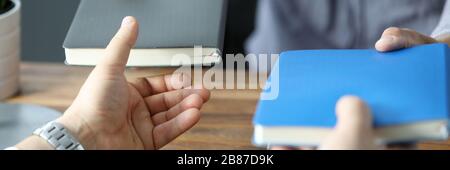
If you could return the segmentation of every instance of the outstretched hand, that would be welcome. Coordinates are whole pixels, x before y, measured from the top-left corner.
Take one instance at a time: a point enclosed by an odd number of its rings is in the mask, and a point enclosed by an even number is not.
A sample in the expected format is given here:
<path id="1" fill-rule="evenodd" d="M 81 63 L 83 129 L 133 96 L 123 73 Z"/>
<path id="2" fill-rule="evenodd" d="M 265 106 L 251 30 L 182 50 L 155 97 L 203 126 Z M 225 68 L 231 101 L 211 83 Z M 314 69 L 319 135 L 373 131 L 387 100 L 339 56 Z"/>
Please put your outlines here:
<path id="1" fill-rule="evenodd" d="M 138 23 L 134 17 L 125 17 L 123 21 L 121 27 L 107 47 L 105 53 L 82 87 L 76 99 L 62 117 L 56 120 L 68 128 L 71 133 L 75 135 L 86 149 L 159 149 L 189 129 L 198 122 L 202 105 L 209 99 L 209 91 L 201 88 L 190 88 L 190 78 L 180 75 L 168 75 L 159 77 L 141 78 L 128 82 L 124 73 L 129 54 L 138 37 Z"/>

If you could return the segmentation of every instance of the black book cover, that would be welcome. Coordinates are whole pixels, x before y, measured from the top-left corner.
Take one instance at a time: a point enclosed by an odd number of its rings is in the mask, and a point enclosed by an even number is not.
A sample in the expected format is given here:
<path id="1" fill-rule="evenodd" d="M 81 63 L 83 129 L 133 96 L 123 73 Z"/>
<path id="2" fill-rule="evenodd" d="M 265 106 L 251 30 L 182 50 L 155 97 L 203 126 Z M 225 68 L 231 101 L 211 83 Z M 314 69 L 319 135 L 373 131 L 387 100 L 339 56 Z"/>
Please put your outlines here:
<path id="1" fill-rule="evenodd" d="M 140 33 L 135 48 L 140 49 L 171 48 L 192 48 L 195 46 L 201 46 L 205 48 L 215 48 L 222 49 L 225 25 L 226 0 L 82 0 L 80 4 L 75 17 L 63 45 L 67 49 L 86 49 L 105 48 L 117 30 L 123 17 L 128 16 L 133 16 L 137 18 L 140 24 Z"/>

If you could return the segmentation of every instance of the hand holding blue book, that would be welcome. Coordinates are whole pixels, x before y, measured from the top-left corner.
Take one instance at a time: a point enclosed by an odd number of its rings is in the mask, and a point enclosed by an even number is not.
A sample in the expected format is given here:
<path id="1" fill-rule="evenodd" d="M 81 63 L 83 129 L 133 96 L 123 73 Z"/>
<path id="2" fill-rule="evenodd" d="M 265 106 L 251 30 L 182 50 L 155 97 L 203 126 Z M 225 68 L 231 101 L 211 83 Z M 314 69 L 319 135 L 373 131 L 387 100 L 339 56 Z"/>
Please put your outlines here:
<path id="1" fill-rule="evenodd" d="M 294 51 L 282 53 L 275 67 L 280 71 L 277 73 L 273 72 L 270 77 L 279 76 L 279 97 L 274 100 L 260 100 L 254 119 L 255 128 L 254 139 L 255 144 L 260 145 L 272 144 L 277 145 L 318 145 L 329 134 L 336 123 L 336 117 L 334 111 L 337 100 L 344 95 L 354 95 L 364 99 L 371 108 L 376 135 L 382 143 L 401 142 L 416 142 L 422 140 L 442 140 L 447 139 L 448 135 L 447 123 L 449 118 L 449 88 L 450 56 L 448 46 L 444 44 L 430 44 L 387 53 L 381 53 L 374 50 L 316 50 Z"/>

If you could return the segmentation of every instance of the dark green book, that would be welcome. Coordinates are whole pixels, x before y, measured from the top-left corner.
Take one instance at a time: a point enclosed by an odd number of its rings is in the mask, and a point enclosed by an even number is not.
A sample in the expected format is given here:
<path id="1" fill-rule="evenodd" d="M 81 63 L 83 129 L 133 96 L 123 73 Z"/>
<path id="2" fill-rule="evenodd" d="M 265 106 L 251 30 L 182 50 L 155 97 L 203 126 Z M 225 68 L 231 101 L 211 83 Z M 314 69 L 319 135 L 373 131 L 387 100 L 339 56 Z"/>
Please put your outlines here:
<path id="1" fill-rule="evenodd" d="M 131 52 L 128 66 L 170 66 L 210 64 L 220 62 L 224 36 L 226 4 L 226 0 L 82 0 L 80 4 L 75 17 L 63 45 L 66 55 L 66 63 L 70 65 L 95 65 L 99 57 L 101 57 L 105 48 L 120 26 L 121 20 L 126 16 L 132 16 L 136 17 L 140 25 L 140 32 L 138 40 L 135 47 Z M 175 58 L 177 54 L 182 54 L 189 57 L 190 62 L 174 62 L 187 59 Z M 202 47 L 202 50 L 194 54 L 194 47 Z"/>

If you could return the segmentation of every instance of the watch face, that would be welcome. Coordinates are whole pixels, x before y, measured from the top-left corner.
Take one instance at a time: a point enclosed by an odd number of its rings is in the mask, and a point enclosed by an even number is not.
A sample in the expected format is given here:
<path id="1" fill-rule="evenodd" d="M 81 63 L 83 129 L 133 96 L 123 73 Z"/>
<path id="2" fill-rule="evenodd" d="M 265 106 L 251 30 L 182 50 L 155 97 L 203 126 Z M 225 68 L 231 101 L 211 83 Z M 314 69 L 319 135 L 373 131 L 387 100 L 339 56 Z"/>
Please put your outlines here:
<path id="1" fill-rule="evenodd" d="M 0 104 L 0 150 L 14 145 L 31 134 L 34 130 L 59 117 L 62 113 L 53 109 L 35 105 L 11 104 Z"/>

